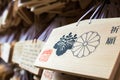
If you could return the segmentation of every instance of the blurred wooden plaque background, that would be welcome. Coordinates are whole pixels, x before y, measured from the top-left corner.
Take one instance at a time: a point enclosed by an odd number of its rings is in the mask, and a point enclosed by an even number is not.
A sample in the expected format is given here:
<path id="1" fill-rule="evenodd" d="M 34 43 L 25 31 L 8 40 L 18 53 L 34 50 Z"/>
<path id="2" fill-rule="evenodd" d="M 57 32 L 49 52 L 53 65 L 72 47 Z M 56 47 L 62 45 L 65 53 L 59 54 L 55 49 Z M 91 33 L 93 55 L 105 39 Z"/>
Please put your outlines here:
<path id="1" fill-rule="evenodd" d="M 24 44 L 23 49 L 23 51 L 21 55 L 20 64 L 19 62 L 20 66 L 20 67 L 24 68 L 24 69 L 33 73 L 37 75 L 39 74 L 40 69 L 34 66 L 34 63 L 38 55 L 41 51 L 42 48 L 44 44 L 44 42 L 38 40 L 35 42 L 36 41 L 32 42 L 32 40 L 31 40 L 29 41 L 28 41 Z"/>

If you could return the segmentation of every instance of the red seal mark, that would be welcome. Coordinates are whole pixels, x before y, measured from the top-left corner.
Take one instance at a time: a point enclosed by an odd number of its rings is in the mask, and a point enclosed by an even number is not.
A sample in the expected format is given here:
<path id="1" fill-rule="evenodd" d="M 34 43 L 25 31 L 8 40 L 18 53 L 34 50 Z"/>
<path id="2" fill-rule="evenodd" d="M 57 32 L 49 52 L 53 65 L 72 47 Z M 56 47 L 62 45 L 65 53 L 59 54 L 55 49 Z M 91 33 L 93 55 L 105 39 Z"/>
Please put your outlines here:
<path id="1" fill-rule="evenodd" d="M 52 49 L 47 50 L 43 51 L 42 55 L 41 53 L 39 60 L 40 58 L 40 61 L 45 62 L 47 62 L 52 52 L 53 52 Z"/>

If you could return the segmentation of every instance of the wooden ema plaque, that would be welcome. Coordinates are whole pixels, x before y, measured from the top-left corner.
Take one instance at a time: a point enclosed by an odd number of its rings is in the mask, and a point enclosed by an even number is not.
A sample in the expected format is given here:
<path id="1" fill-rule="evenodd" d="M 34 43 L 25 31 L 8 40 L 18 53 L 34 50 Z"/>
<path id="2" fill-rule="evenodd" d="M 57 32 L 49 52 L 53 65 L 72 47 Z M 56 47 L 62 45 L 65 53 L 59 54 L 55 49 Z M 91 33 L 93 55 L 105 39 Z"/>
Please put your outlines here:
<path id="1" fill-rule="evenodd" d="M 91 79 L 77 77 L 75 76 L 69 75 L 62 73 L 54 71 L 48 70 L 45 69 L 45 71 L 44 69 L 42 75 L 41 80 L 84 80 L 82 79 L 86 80 L 90 80 Z"/>
<path id="2" fill-rule="evenodd" d="M 34 63 L 43 46 L 44 44 L 44 42 L 38 40 L 33 42 L 32 40 L 30 41 L 26 41 L 26 43 L 24 43 L 23 50 L 21 55 L 20 64 L 19 62 L 20 67 L 24 68 L 24 69 L 37 75 L 39 74 L 40 69 L 34 66 Z"/>
<path id="3" fill-rule="evenodd" d="M 0 55 L 2 59 L 6 62 L 10 62 L 9 61 L 10 56 L 9 58 L 10 55 L 10 51 L 11 45 L 9 43 L 5 43 L 1 45 L 1 55 Z"/>
<path id="4" fill-rule="evenodd" d="M 19 65 L 20 61 L 23 48 L 25 42 L 16 42 L 14 48 L 13 53 L 12 60 L 14 63 L 18 63 Z"/>
<path id="5" fill-rule="evenodd" d="M 80 22 L 78 26 L 77 25 L 76 27 L 77 23 L 75 23 L 58 28 L 54 29 L 51 34 L 47 42 L 44 46 L 35 63 L 35 65 L 41 67 L 54 70 L 61 71 L 75 75 L 89 77 L 95 79 L 113 80 L 117 68 L 120 61 L 119 59 L 120 45 L 120 18 L 110 18 L 106 19 L 93 19 L 90 25 L 89 22 L 91 20 L 85 20 Z"/>

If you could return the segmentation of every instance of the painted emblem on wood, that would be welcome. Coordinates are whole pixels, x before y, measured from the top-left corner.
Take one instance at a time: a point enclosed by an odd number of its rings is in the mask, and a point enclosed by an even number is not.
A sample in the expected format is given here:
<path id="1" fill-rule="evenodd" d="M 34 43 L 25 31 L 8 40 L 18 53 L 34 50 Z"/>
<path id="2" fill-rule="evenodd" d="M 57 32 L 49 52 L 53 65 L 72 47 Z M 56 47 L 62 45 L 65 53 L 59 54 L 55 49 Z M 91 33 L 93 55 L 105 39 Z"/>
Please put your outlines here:
<path id="1" fill-rule="evenodd" d="M 67 36 L 63 35 L 61 39 L 60 37 L 60 39 L 54 46 L 55 49 L 58 49 L 56 51 L 56 55 L 59 56 L 63 55 L 67 50 L 71 50 L 74 56 L 79 57 L 77 58 L 85 57 L 89 55 L 94 52 L 100 43 L 100 35 L 96 32 L 92 31 L 88 31 L 90 32 L 83 33 L 81 36 L 77 37 L 77 34 L 72 35 L 72 32 L 70 32 Z"/>
<path id="2" fill-rule="evenodd" d="M 56 51 L 56 55 L 58 55 L 59 56 L 64 54 L 68 49 L 72 49 L 73 45 L 76 41 L 77 38 L 77 34 L 72 35 L 72 32 L 70 32 L 67 36 L 63 35 L 61 39 L 60 37 L 60 39 L 54 46 L 55 49 L 58 49 Z"/>
<path id="3" fill-rule="evenodd" d="M 83 33 L 79 38 L 78 36 L 77 40 L 73 46 L 71 52 L 72 50 L 73 55 L 80 58 L 81 57 L 85 57 L 89 55 L 94 52 L 100 43 L 100 35 L 96 32 L 91 31 L 89 32 Z"/>

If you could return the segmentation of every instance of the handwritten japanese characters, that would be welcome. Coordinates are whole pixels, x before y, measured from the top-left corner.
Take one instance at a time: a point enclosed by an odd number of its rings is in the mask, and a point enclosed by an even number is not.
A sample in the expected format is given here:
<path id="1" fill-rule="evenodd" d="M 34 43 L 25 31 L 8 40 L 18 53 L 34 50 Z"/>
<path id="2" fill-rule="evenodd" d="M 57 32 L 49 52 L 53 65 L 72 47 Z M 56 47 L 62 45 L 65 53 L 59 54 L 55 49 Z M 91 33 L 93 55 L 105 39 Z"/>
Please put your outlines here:
<path id="1" fill-rule="evenodd" d="M 120 26 L 113 26 L 111 29 L 110 34 L 111 32 L 111 37 L 108 37 L 105 44 L 108 45 L 114 45 L 117 38 L 117 36 L 113 36 L 113 35 L 118 33 Z"/>

